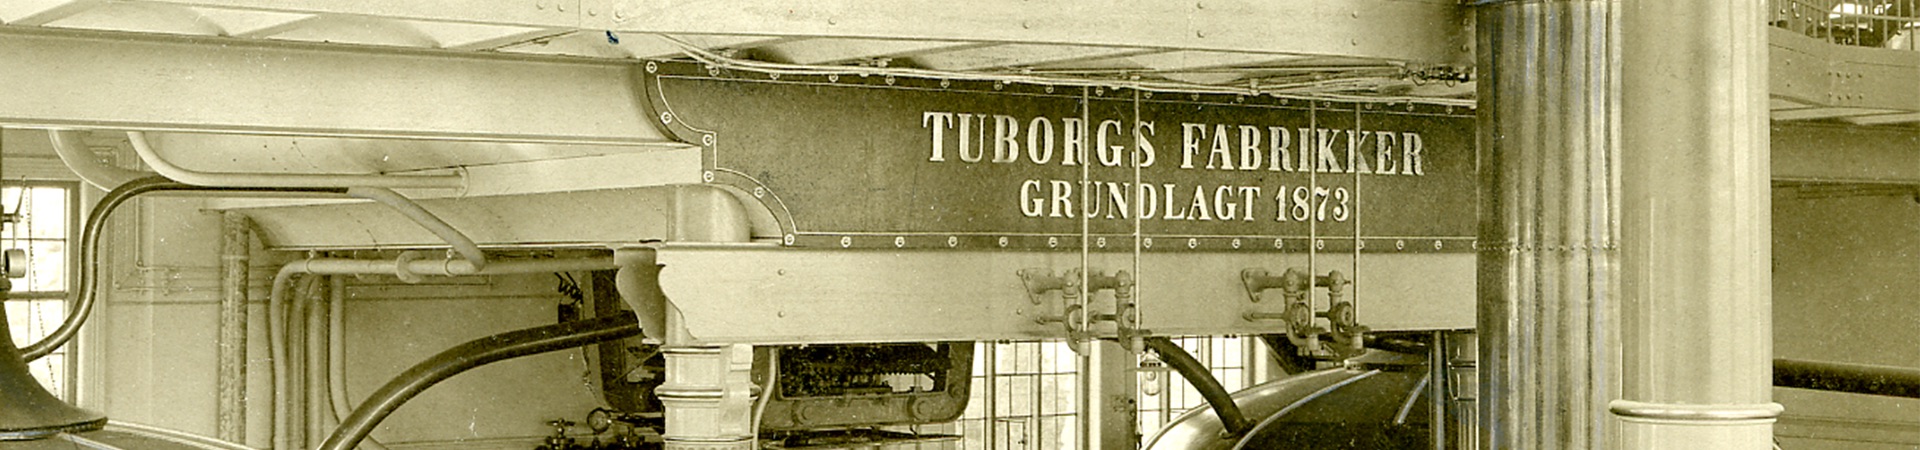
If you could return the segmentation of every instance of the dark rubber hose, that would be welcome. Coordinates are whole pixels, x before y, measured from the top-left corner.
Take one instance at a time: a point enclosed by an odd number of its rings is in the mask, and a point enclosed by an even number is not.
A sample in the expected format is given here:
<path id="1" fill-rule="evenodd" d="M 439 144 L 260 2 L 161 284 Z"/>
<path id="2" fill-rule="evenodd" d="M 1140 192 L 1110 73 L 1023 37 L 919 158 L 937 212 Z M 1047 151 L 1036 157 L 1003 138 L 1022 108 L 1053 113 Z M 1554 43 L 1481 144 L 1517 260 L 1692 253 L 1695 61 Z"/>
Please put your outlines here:
<path id="1" fill-rule="evenodd" d="M 1151 337 L 1144 340 L 1147 346 L 1160 355 L 1161 359 L 1193 385 L 1212 408 L 1220 419 L 1228 434 L 1225 438 L 1239 437 L 1250 431 L 1254 424 L 1248 420 L 1226 390 L 1212 375 L 1208 369 L 1183 349 L 1165 337 Z"/>
<path id="2" fill-rule="evenodd" d="M 27 362 L 45 356 L 70 341 L 89 316 L 98 296 L 99 242 L 107 223 L 108 216 L 126 201 L 142 194 L 171 191 L 248 193 L 297 193 L 345 195 L 345 188 L 279 188 L 257 187 L 212 187 L 184 184 L 159 176 L 150 176 L 129 181 L 108 191 L 91 210 L 82 229 L 80 252 L 80 271 L 73 287 L 76 291 L 70 301 L 68 314 L 59 327 L 39 341 L 22 348 L 22 354 Z"/>
<path id="3" fill-rule="evenodd" d="M 1784 359 L 1775 359 L 1773 367 L 1773 386 L 1911 398 L 1920 398 L 1920 370 L 1905 368 L 1855 364 Z"/>
<path id="4" fill-rule="evenodd" d="M 503 333 L 467 342 L 444 351 L 412 367 L 380 388 L 346 418 L 318 450 L 347 450 L 355 448 L 375 427 L 407 401 L 431 386 L 472 368 L 507 359 L 573 348 L 606 341 L 636 336 L 641 332 L 636 318 L 630 314 L 619 314 L 587 320 L 570 322 Z"/>

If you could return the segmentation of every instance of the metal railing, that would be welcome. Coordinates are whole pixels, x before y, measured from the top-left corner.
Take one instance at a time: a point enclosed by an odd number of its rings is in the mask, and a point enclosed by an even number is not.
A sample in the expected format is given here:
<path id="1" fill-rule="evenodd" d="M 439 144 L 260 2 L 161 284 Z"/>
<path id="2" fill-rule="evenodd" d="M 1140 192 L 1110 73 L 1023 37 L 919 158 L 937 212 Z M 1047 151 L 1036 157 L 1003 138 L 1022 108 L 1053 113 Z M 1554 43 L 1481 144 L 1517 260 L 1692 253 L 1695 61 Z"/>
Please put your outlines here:
<path id="1" fill-rule="evenodd" d="M 1837 44 L 1855 46 L 1910 50 L 1914 50 L 1920 41 L 1916 28 L 1920 28 L 1920 0 L 1772 0 L 1771 25 Z"/>

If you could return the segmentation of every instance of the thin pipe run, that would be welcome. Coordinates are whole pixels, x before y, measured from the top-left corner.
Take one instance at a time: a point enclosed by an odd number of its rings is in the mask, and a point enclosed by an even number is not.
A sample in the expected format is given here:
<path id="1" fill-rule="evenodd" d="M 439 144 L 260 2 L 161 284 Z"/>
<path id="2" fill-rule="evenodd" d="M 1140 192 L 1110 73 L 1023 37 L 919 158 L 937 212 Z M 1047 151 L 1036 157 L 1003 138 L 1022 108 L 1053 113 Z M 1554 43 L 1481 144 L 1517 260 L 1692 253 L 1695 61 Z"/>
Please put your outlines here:
<path id="1" fill-rule="evenodd" d="M 73 286 L 77 287 L 69 300 L 69 309 L 66 319 L 56 329 L 40 340 L 22 349 L 23 357 L 30 362 L 48 354 L 71 340 L 80 325 L 86 321 L 98 296 L 100 236 L 104 233 L 108 216 L 127 200 L 146 193 L 168 191 L 249 193 L 259 192 L 325 194 L 344 194 L 344 189 L 320 188 L 205 187 L 182 184 L 162 177 L 154 176 L 131 180 L 106 193 L 89 213 L 82 229 L 80 255 L 81 259 L 80 270 Z"/>
<path id="2" fill-rule="evenodd" d="M 477 270 L 486 267 L 487 260 L 479 246 L 469 237 L 415 202 L 387 188 L 373 187 L 353 187 L 346 190 L 349 196 L 371 200 L 386 205 L 415 222 L 447 243 Z"/>
<path id="3" fill-rule="evenodd" d="M 382 387 L 360 406 L 324 442 L 318 450 L 350 450 L 363 439 L 382 421 L 407 401 L 431 386 L 472 368 L 498 361 L 630 337 L 640 334 L 636 318 L 628 313 L 508 332 L 467 342 L 442 352 L 414 366 Z"/>
<path id="4" fill-rule="evenodd" d="M 133 148 L 142 160 L 156 172 L 169 178 L 190 184 L 206 186 L 307 188 L 322 187 L 436 188 L 441 189 L 464 189 L 466 181 L 463 175 L 412 175 L 269 173 L 203 172 L 182 168 L 164 159 L 150 145 L 144 134 L 138 131 L 129 131 L 128 136 Z"/>

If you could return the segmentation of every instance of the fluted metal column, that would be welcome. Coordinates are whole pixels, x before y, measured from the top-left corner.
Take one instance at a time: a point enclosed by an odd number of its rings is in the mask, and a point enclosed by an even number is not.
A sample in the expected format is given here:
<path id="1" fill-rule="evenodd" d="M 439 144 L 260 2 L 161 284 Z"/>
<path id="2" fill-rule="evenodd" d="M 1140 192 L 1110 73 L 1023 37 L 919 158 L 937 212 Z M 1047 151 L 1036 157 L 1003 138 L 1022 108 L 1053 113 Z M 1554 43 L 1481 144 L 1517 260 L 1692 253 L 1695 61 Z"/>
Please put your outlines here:
<path id="1" fill-rule="evenodd" d="M 1769 449 L 1772 425 L 1781 408 L 1771 401 L 1771 325 L 1768 64 L 1765 2 L 1631 0 L 1623 3 L 1622 152 L 1623 183 L 1621 340 L 1623 381 L 1620 398 L 1610 408 L 1619 419 L 1623 449 Z"/>
<path id="2" fill-rule="evenodd" d="M 1605 409 L 1612 383 L 1608 371 L 1607 328 L 1616 289 L 1618 173 L 1618 118 L 1617 2 L 1608 0 L 1481 1 L 1476 5 L 1481 189 L 1478 294 L 1480 446 L 1487 449 L 1580 449 L 1604 447 L 1607 425 Z"/>

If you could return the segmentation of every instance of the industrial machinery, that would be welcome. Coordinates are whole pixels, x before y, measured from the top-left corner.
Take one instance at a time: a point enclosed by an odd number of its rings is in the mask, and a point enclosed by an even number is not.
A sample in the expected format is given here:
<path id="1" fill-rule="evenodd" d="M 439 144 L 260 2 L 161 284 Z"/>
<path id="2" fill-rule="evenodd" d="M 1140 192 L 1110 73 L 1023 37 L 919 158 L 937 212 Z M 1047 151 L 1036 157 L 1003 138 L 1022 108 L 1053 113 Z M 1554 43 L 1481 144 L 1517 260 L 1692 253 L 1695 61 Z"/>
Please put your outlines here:
<path id="1" fill-rule="evenodd" d="M 1056 3 L 821 2 L 781 4 L 648 0 L 0 0 L 0 182 L 55 189 L 72 203 L 31 210 L 39 226 L 4 234 L 39 260 L 11 299 L 65 312 L 16 316 L 18 359 L 1 346 L 0 434 L 37 446 L 87 445 L 131 420 L 233 442 L 161 437 L 180 445 L 277 450 L 590 450 L 830 448 L 1266 448 L 1288 444 L 1435 448 L 1638 447 L 1725 441 L 1757 448 L 1780 422 L 1784 443 L 1838 444 L 1866 424 L 1909 425 L 1902 405 L 1768 394 L 1765 359 L 1779 353 L 1775 385 L 1882 394 L 1914 392 L 1898 332 L 1829 333 L 1875 327 L 1901 331 L 1911 291 L 1908 230 L 1920 112 L 1914 0 L 1777 0 L 1766 2 L 1339 0 Z M 64 386 L 42 393 L 27 372 L 64 375 Z M 1202 352 L 1181 339 L 1234 341 Z M 1920 433 L 1885 443 L 1920 446 Z"/>

